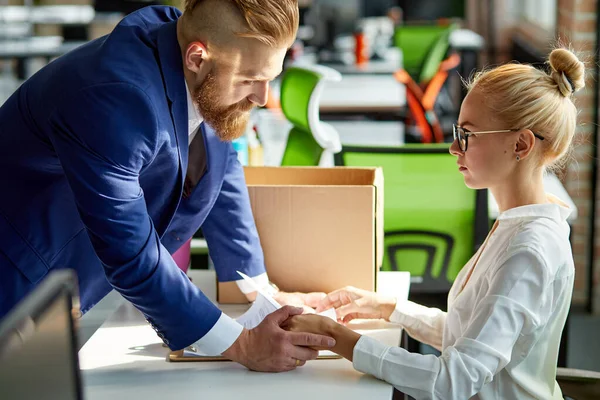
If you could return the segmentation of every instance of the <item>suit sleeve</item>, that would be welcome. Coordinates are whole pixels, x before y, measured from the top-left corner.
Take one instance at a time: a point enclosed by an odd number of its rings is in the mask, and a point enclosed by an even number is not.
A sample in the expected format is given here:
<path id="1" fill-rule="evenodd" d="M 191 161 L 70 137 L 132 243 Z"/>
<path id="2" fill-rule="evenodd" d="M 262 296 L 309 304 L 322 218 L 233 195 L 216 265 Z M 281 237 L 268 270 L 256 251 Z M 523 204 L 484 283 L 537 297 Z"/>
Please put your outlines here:
<path id="1" fill-rule="evenodd" d="M 242 167 L 238 160 L 236 151 L 230 146 L 227 168 L 221 191 L 214 206 L 202 226 L 202 230 L 207 242 L 212 260 L 213 260 L 219 281 L 232 281 L 239 280 L 238 270 L 253 278 L 265 272 L 264 259 L 250 204 L 249 196 Z"/>
<path id="2" fill-rule="evenodd" d="M 52 129 L 51 140 L 74 196 L 81 217 L 96 253 L 103 265 L 107 279 L 113 287 L 142 312 L 167 345 L 173 349 L 180 349 L 203 337 L 220 318 L 221 313 L 189 280 L 179 269 L 168 252 L 161 244 L 147 210 L 143 191 L 138 180 L 142 168 L 151 162 L 156 152 L 157 123 L 154 108 L 147 95 L 137 87 L 123 83 L 110 83 L 83 89 L 61 104 L 49 119 Z"/>

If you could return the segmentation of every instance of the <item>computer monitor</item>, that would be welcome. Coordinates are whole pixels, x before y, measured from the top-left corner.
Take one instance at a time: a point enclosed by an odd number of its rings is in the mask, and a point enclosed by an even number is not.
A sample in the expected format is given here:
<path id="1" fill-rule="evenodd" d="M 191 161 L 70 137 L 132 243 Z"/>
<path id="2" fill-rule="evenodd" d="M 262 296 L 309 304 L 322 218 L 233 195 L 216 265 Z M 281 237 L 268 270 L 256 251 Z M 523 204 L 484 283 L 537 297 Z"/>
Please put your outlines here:
<path id="1" fill-rule="evenodd" d="M 72 270 L 61 270 L 50 273 L 46 279 L 17 305 L 0 323 L 0 399 L 82 400 L 82 389 L 77 351 L 78 350 L 73 317 L 74 304 L 78 308 L 76 276 Z"/>
<path id="2" fill-rule="evenodd" d="M 404 20 L 405 22 L 416 21 L 433 21 L 444 18 L 454 18 L 465 19 L 465 0 L 422 0 L 418 1 L 410 0 L 396 0 L 398 6 L 402 8 Z"/>
<path id="3" fill-rule="evenodd" d="M 334 41 L 336 37 L 346 34 L 350 35 L 354 32 L 357 22 L 362 15 L 362 0 L 313 0 L 310 10 L 306 16 L 306 23 L 314 28 L 314 34 L 309 44 L 313 45 L 319 49 L 333 49 Z"/>
<path id="4" fill-rule="evenodd" d="M 377 17 L 386 16 L 391 8 L 398 6 L 398 0 L 363 0 L 362 7 L 363 5 L 362 13 L 363 13 L 362 17 L 366 18 L 371 17 Z"/>

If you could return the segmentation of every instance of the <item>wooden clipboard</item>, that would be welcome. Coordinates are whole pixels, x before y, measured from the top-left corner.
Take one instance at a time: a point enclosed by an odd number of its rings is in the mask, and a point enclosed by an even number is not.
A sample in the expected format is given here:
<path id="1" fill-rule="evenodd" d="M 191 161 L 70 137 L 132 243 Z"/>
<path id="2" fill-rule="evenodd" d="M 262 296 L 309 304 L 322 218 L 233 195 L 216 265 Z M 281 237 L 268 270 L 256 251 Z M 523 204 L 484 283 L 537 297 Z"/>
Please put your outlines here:
<path id="1" fill-rule="evenodd" d="M 184 354 L 184 349 L 180 350 L 168 352 L 167 361 L 172 362 L 203 362 L 226 361 L 232 361 L 222 356 L 208 356 L 193 354 L 194 355 L 187 354 L 189 355 Z M 322 351 L 316 359 L 339 359 L 343 357 L 334 353 L 328 351 L 326 352 Z"/>

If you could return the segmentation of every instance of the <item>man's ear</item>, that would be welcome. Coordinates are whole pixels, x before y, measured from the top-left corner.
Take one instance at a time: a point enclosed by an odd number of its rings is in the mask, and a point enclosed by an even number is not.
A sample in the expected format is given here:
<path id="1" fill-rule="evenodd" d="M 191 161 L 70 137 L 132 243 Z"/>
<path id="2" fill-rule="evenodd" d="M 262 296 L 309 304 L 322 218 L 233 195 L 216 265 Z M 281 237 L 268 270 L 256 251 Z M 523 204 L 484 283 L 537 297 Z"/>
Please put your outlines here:
<path id="1" fill-rule="evenodd" d="M 532 131 L 528 129 L 523 129 L 517 133 L 517 140 L 515 144 L 515 156 L 519 156 L 521 160 L 526 158 L 530 154 L 533 149 L 535 145 L 535 137 Z"/>
<path id="2" fill-rule="evenodd" d="M 205 45 L 202 42 L 196 41 L 190 43 L 187 47 L 184 58 L 184 63 L 187 69 L 188 69 L 196 74 L 198 74 L 203 63 L 206 63 L 208 59 L 208 52 Z"/>

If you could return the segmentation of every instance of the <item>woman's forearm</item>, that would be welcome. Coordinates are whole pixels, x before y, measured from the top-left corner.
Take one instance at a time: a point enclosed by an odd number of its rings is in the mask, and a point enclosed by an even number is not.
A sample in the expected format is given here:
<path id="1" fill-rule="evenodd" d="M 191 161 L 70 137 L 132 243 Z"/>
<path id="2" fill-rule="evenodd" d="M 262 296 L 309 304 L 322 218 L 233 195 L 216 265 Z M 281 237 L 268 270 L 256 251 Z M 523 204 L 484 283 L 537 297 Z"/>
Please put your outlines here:
<path id="1" fill-rule="evenodd" d="M 351 361 L 353 360 L 353 350 L 361 335 L 349 329 L 342 325 L 332 321 L 328 334 L 336 340 L 336 345 L 332 349 L 332 351 Z"/>

